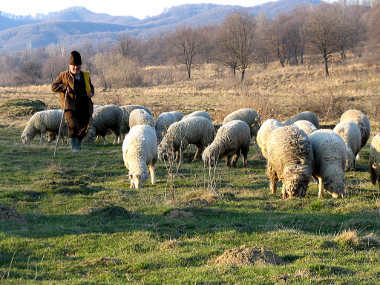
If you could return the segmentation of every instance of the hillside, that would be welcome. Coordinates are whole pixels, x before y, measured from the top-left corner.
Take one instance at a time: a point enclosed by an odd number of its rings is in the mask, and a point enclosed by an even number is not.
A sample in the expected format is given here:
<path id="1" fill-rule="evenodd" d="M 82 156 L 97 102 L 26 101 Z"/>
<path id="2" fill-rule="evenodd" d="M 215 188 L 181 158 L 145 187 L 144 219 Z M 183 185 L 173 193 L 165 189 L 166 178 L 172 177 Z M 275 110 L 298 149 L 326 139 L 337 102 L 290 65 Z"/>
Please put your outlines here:
<path id="1" fill-rule="evenodd" d="M 116 39 L 122 33 L 128 33 L 135 36 L 148 37 L 152 35 L 174 30 L 176 26 L 183 25 L 200 26 L 219 23 L 230 13 L 244 8 L 249 14 L 256 15 L 263 13 L 271 17 L 283 12 L 287 12 L 295 7 L 302 5 L 312 5 L 320 3 L 320 0 L 281 0 L 247 8 L 231 5 L 197 4 L 175 6 L 154 17 L 149 17 L 142 20 L 129 16 L 113 16 L 106 14 L 92 12 L 83 7 L 73 7 L 60 11 L 34 17 L 27 16 L 21 17 L 0 12 L 0 52 L 11 52 L 30 47 L 35 48 L 63 42 L 64 44 L 78 45 L 85 42 L 91 42 L 95 38 L 99 41 L 104 42 Z"/>

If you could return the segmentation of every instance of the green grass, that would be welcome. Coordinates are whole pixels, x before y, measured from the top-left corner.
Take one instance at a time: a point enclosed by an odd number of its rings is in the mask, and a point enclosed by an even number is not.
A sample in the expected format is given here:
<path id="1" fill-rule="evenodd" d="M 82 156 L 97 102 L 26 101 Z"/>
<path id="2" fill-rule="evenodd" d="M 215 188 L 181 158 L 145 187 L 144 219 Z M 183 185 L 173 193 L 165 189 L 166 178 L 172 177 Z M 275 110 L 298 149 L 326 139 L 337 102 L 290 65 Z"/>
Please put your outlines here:
<path id="1" fill-rule="evenodd" d="M 343 231 L 356 230 L 359 239 L 370 233 L 379 234 L 379 191 L 370 182 L 367 170 L 368 146 L 362 150 L 357 172 L 346 173 L 348 194 L 346 199 L 317 198 L 317 185 L 311 182 L 305 199 L 281 200 L 280 193 L 270 195 L 264 160 L 260 160 L 255 147 L 250 148 L 248 168 L 229 169 L 222 164 L 216 169 L 217 195 L 207 191 L 208 173 L 201 162 L 189 163 L 191 153 L 185 153 L 186 160 L 174 181 L 174 202 L 167 178 L 167 171 L 162 163 L 158 163 L 156 170 L 158 181 L 153 187 L 148 181 L 141 190 L 129 189 L 126 170 L 123 164 L 120 145 L 84 144 L 82 153 L 72 154 L 67 145 L 59 147 L 57 157 L 53 160 L 54 145 L 21 145 L 19 137 L 22 130 L 4 126 L 0 128 L 0 203 L 9 206 L 23 215 L 24 221 L 0 221 L 0 284 L 123 284 L 127 283 L 166 284 L 279 284 L 285 282 L 295 284 L 375 284 L 379 278 L 379 245 L 338 238 Z M 262 247 L 275 253 L 285 260 L 285 264 L 235 267 L 214 265 L 213 260 L 228 250 L 242 245 Z M 185 211 L 187 215 L 176 217 L 171 215 L 173 210 Z"/>

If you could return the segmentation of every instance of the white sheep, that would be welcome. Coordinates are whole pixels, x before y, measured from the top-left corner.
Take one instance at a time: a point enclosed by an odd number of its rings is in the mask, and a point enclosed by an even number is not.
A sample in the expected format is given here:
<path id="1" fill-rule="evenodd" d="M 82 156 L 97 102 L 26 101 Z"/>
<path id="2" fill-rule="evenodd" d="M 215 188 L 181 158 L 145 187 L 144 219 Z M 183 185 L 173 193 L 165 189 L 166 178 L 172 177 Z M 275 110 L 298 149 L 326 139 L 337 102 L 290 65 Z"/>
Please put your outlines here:
<path id="1" fill-rule="evenodd" d="M 48 133 L 48 140 L 50 143 L 51 137 L 55 138 L 52 133 L 58 134 L 60 124 L 62 116 L 62 110 L 48 110 L 36 112 L 29 120 L 22 133 L 21 137 L 22 143 L 26 144 L 30 143 L 37 134 L 41 135 L 39 143 L 42 144 L 44 135 Z M 61 133 L 61 138 L 68 135 L 68 128 L 67 124 L 63 118 Z"/>
<path id="2" fill-rule="evenodd" d="M 309 135 L 315 131 L 317 130 L 317 129 L 314 124 L 309 121 L 305 120 L 299 120 L 295 122 L 292 124 L 298 127 L 304 131 L 307 135 Z"/>
<path id="3" fill-rule="evenodd" d="M 208 112 L 200 110 L 198 110 L 184 116 L 182 119 L 186 119 L 190 117 L 203 117 L 210 120 L 211 122 L 212 120 L 212 119 Z"/>
<path id="4" fill-rule="evenodd" d="M 130 128 L 129 125 L 129 120 L 130 114 L 133 110 L 138 109 L 143 109 L 153 116 L 152 112 L 146 107 L 141 105 L 126 105 L 119 108 L 121 108 L 123 112 L 123 116 L 121 124 L 121 129 L 120 129 L 122 137 L 123 137 L 128 133 Z"/>
<path id="5" fill-rule="evenodd" d="M 300 120 L 306 120 L 310 122 L 318 129 L 319 129 L 319 121 L 317 116 L 312 112 L 308 111 L 304 111 L 290 118 L 283 123 L 286 125 L 290 125 Z"/>
<path id="6" fill-rule="evenodd" d="M 226 164 L 230 167 L 231 166 L 235 167 L 241 152 L 243 156 L 243 167 L 247 167 L 247 157 L 251 138 L 249 125 L 245 122 L 240 120 L 234 120 L 229 122 L 228 122 L 219 128 L 213 141 L 204 151 L 202 155 L 202 159 L 206 165 L 210 166 L 214 166 L 220 158 L 226 156 L 227 158 Z"/>
<path id="7" fill-rule="evenodd" d="M 371 182 L 372 182 L 375 186 L 377 182 L 380 190 L 380 134 L 377 134 L 377 135 L 373 137 L 370 147 L 369 160 L 369 165 Z"/>
<path id="8" fill-rule="evenodd" d="M 267 158 L 266 150 L 266 146 L 268 138 L 272 131 L 280 127 L 281 127 L 285 126 L 279 121 L 274 119 L 268 119 L 262 124 L 257 133 L 257 138 L 256 136 L 257 143 L 261 151 L 264 158 Z"/>
<path id="9" fill-rule="evenodd" d="M 133 126 L 140 125 L 149 125 L 152 127 L 154 127 L 154 121 L 152 115 L 147 112 L 146 110 L 142 109 L 135 109 L 130 113 L 129 122 L 129 128 L 132 128 Z"/>
<path id="10" fill-rule="evenodd" d="M 101 107 L 103 107 L 103 105 L 93 105 L 93 110 L 95 110 Z"/>
<path id="11" fill-rule="evenodd" d="M 283 184 L 282 189 L 282 198 L 303 197 L 305 196 L 309 181 L 311 177 L 312 171 L 313 155 L 310 141 L 304 131 L 295 126 L 291 125 L 277 128 L 271 132 L 268 138 L 266 146 L 267 150 L 267 173 L 270 179 L 270 189 L 273 194 L 276 192 L 278 180 L 281 180 Z"/>
<path id="12" fill-rule="evenodd" d="M 351 109 L 352 110 L 348 110 L 341 115 L 340 122 L 347 121 L 351 121 L 357 124 L 359 127 L 361 134 L 361 148 L 365 146 L 370 136 L 371 129 L 370 124 L 370 122 L 368 118 L 363 112 L 359 110 Z"/>
<path id="13" fill-rule="evenodd" d="M 122 149 L 124 165 L 129 171 L 130 188 L 140 189 L 150 175 L 152 184 L 156 184 L 155 171 L 155 164 L 157 161 L 157 140 L 154 128 L 148 125 L 137 125 L 132 127 L 123 142 Z"/>
<path id="14" fill-rule="evenodd" d="M 337 134 L 331 130 L 325 129 L 321 129 L 312 133 L 309 137 L 312 147 L 314 159 L 313 168 L 313 176 L 318 179 L 319 188 L 318 197 L 322 199 L 324 190 L 330 194 L 335 198 L 341 197 L 345 197 L 346 194 L 345 189 L 345 179 L 346 149 L 343 139 Z"/>
<path id="15" fill-rule="evenodd" d="M 115 134 L 115 138 L 113 144 L 117 144 L 120 139 L 120 133 L 121 123 L 123 115 L 123 112 L 119 106 L 115 105 L 107 105 L 97 108 L 93 113 L 91 123 L 88 132 L 88 138 L 90 142 L 94 142 L 96 136 L 102 136 L 104 144 L 106 143 L 105 138 L 107 131 L 111 130 Z"/>
<path id="16" fill-rule="evenodd" d="M 250 129 L 251 137 L 256 137 L 259 129 L 261 125 L 261 119 L 259 115 L 255 110 L 248 108 L 242 108 L 231 113 L 226 116 L 223 121 L 223 125 L 233 120 L 241 120 L 245 122 L 249 125 Z"/>
<path id="17" fill-rule="evenodd" d="M 165 134 L 170 125 L 176 122 L 181 120 L 183 117 L 183 112 L 173 111 L 171 112 L 164 112 L 159 115 L 156 121 L 155 127 L 157 135 L 158 142 L 160 142 Z"/>
<path id="18" fill-rule="evenodd" d="M 202 151 L 206 147 L 214 140 L 214 127 L 211 121 L 203 117 L 189 117 L 171 125 L 158 147 L 159 158 L 162 160 L 166 160 L 170 157 L 176 157 L 178 162 L 182 161 L 184 151 L 189 144 L 194 144 L 197 148 L 194 158 L 196 161 L 200 156 Z"/>
<path id="19" fill-rule="evenodd" d="M 345 143 L 346 147 L 347 157 L 346 166 L 345 170 L 347 171 L 355 169 L 355 156 L 359 153 L 360 149 L 361 141 L 361 136 L 360 129 L 357 124 L 351 121 L 344 121 L 337 124 L 333 130 L 336 133 L 341 136 L 341 137 Z"/>

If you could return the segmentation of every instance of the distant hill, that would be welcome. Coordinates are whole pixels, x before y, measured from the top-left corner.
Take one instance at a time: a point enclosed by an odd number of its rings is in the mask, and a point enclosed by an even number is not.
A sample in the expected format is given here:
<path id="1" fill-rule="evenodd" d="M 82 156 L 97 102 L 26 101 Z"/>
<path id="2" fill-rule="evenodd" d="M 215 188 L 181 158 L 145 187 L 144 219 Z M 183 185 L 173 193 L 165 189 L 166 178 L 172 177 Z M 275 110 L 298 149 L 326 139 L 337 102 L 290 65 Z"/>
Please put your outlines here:
<path id="1" fill-rule="evenodd" d="M 92 12 L 83 7 L 73 7 L 60 11 L 34 17 L 28 16 L 17 16 L 4 13 L 0 11 L 0 52 L 11 52 L 23 49 L 27 47 L 37 48 L 53 44 L 62 43 L 68 47 L 74 46 L 86 42 L 99 43 L 107 41 L 109 43 L 116 40 L 121 34 L 126 33 L 136 36 L 148 37 L 152 35 L 172 31 L 179 25 L 201 26 L 220 23 L 229 13 L 243 9 L 253 16 L 263 12 L 269 17 L 273 17 L 282 12 L 287 12 L 300 5 L 312 5 L 319 4 L 322 0 L 280 0 L 246 8 L 233 5 L 199 4 L 189 4 L 172 7 L 159 15 L 141 20 L 130 16 L 114 16 Z"/>

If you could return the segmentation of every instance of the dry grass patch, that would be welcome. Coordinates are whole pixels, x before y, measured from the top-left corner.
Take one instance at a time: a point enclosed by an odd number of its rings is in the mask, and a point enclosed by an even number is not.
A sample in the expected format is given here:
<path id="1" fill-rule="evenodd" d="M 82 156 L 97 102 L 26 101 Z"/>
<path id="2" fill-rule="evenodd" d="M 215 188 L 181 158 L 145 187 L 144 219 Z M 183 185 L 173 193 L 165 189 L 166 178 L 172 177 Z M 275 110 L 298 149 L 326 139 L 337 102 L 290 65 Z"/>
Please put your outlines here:
<path id="1" fill-rule="evenodd" d="M 176 210 L 171 210 L 167 215 L 167 217 L 171 219 L 180 220 L 195 219 L 195 218 L 194 214 L 190 211 Z"/>
<path id="2" fill-rule="evenodd" d="M 257 247 L 249 248 L 244 245 L 243 246 L 225 251 L 221 256 L 217 257 L 213 262 L 218 265 L 241 266 L 260 265 L 264 264 L 279 265 L 283 264 L 284 262 L 282 258 L 270 251 Z"/>

